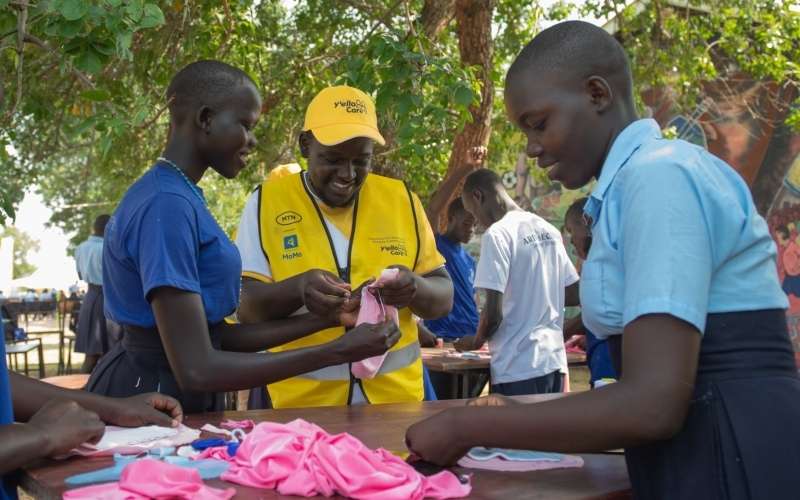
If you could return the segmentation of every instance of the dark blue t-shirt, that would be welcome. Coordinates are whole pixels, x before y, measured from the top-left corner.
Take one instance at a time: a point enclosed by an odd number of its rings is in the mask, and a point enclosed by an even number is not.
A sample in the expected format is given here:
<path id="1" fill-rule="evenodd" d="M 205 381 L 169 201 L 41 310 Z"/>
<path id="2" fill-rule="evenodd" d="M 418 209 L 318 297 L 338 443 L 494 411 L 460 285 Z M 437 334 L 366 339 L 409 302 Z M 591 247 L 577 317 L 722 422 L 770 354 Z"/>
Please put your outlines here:
<path id="1" fill-rule="evenodd" d="M 6 361 L 5 344 L 0 349 L 0 363 L 2 363 L 0 374 L 0 426 L 9 425 L 13 424 L 13 416 L 12 401 Z M 17 496 L 16 473 L 11 473 L 0 477 L 0 500 L 16 500 Z"/>
<path id="2" fill-rule="evenodd" d="M 476 266 L 474 259 L 464 250 L 460 244 L 440 234 L 435 234 L 437 250 L 446 260 L 445 266 L 452 280 L 454 291 L 453 307 L 451 313 L 446 317 L 436 320 L 425 320 L 425 326 L 439 337 L 459 338 L 465 335 L 475 335 L 478 326 L 479 316 L 474 298 L 475 292 L 473 286 L 475 276 Z"/>
<path id="3" fill-rule="evenodd" d="M 155 329 L 156 323 L 149 301 L 149 293 L 157 287 L 166 286 L 201 294 L 208 324 L 218 323 L 237 308 L 241 271 L 241 260 L 238 250 L 182 176 L 170 167 L 155 165 L 130 187 L 109 221 L 105 230 L 103 260 L 103 275 L 105 302 L 105 315 L 117 323 Z"/>

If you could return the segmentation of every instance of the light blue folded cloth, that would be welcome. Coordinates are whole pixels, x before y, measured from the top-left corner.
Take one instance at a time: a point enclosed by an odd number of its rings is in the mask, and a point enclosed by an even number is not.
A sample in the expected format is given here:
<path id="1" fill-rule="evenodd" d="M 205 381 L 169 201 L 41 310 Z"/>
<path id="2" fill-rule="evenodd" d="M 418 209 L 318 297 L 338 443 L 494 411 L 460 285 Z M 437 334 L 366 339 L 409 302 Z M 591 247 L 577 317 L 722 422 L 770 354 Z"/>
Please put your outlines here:
<path id="1" fill-rule="evenodd" d="M 65 479 L 65 483 L 71 485 L 77 485 L 118 481 L 125 467 L 136 460 L 163 460 L 170 464 L 197 469 L 202 479 L 210 479 L 217 478 L 231 467 L 231 463 L 223 460 L 211 459 L 190 460 L 186 457 L 172 456 L 176 448 L 170 447 L 160 447 L 138 455 L 126 456 L 114 454 L 115 465 L 108 468 L 72 476 Z"/>
<path id="2" fill-rule="evenodd" d="M 507 460 L 533 462 L 537 461 L 558 462 L 563 459 L 563 455 L 558 453 L 521 450 L 492 448 L 480 447 L 474 447 L 469 452 L 467 456 L 475 460 L 486 461 L 495 458 L 501 458 Z"/>

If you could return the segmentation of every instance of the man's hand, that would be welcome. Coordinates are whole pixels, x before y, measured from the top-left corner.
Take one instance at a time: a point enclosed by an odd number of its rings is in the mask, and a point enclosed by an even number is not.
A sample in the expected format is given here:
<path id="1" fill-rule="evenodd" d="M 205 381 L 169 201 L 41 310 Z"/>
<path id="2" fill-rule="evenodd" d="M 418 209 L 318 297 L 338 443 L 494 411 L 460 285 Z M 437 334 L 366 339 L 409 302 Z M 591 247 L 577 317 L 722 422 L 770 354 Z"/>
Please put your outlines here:
<path id="1" fill-rule="evenodd" d="M 485 159 L 488 151 L 486 147 L 480 146 L 468 148 L 465 160 L 462 167 L 471 171 L 478 169 L 482 167 L 483 162 Z"/>
<path id="2" fill-rule="evenodd" d="M 372 277 L 365 282 L 361 284 L 358 288 L 351 292 L 349 298 L 345 300 L 344 304 L 337 313 L 336 321 L 340 326 L 349 327 L 354 327 L 356 324 L 360 309 L 363 290 L 366 286 L 370 285 L 375 282 L 375 278 Z"/>
<path id="3" fill-rule="evenodd" d="M 168 427 L 177 427 L 183 419 L 183 413 L 179 402 L 174 398 L 158 393 L 146 393 L 127 398 L 108 398 L 108 412 L 101 412 L 101 417 L 106 423 L 126 427 L 137 427 L 150 424 Z"/>
<path id="4" fill-rule="evenodd" d="M 419 342 L 421 347 L 431 347 L 429 348 L 437 347 L 438 343 L 438 340 L 435 334 L 428 329 L 426 327 L 422 321 L 418 325 L 418 334 Z"/>
<path id="5" fill-rule="evenodd" d="M 388 266 L 400 270 L 396 279 L 380 283 L 376 286 L 380 289 L 380 295 L 386 305 L 392 306 L 398 309 L 398 310 L 409 305 L 415 297 L 417 290 L 417 280 L 419 276 L 405 266 L 399 265 Z M 377 297 L 377 291 L 372 288 L 371 293 Z"/>
<path id="6" fill-rule="evenodd" d="M 347 362 L 354 362 L 384 354 L 400 340 L 401 331 L 395 322 L 390 319 L 380 324 L 374 324 L 364 323 L 346 332 L 340 337 L 332 342 L 338 343 L 338 348 L 345 354 Z"/>
<path id="7" fill-rule="evenodd" d="M 75 402 L 67 399 L 57 398 L 51 400 L 46 404 L 35 414 L 30 419 L 26 425 L 39 430 L 46 436 L 47 446 L 45 456 L 54 456 L 63 455 L 73 448 L 85 442 L 96 443 L 101 439 L 104 433 L 105 427 L 98 414 L 84 409 Z"/>
<path id="8" fill-rule="evenodd" d="M 303 273 L 300 283 L 300 294 L 307 309 L 311 312 L 320 316 L 328 317 L 336 313 L 350 296 L 350 284 L 346 283 L 333 273 L 318 269 L 313 269 Z"/>
<path id="9" fill-rule="evenodd" d="M 479 342 L 475 336 L 466 335 L 455 340 L 453 344 L 454 348 L 459 352 L 464 352 L 478 350 L 483 346 L 484 342 Z"/>

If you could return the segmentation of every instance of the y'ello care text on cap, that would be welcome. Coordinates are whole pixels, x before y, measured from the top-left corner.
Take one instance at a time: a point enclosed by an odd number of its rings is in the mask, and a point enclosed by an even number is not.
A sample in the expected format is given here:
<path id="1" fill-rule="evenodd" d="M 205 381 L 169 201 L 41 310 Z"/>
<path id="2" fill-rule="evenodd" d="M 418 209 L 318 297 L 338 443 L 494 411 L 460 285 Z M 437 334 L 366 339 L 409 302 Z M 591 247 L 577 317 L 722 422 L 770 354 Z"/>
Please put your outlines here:
<path id="1" fill-rule="evenodd" d="M 367 114 L 367 110 L 365 102 L 361 100 L 357 100 L 353 101 L 349 100 L 343 101 L 334 101 L 334 107 L 335 109 L 341 106 L 341 107 L 346 108 L 346 112 L 351 113 L 356 113 Z"/>

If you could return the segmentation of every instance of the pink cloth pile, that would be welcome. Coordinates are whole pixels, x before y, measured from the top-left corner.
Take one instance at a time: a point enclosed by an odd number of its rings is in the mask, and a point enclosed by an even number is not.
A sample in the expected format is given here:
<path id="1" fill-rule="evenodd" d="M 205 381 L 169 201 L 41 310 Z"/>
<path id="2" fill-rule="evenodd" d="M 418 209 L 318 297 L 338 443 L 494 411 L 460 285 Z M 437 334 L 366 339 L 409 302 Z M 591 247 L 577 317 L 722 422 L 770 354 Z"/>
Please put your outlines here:
<path id="1" fill-rule="evenodd" d="M 385 306 L 382 308 L 376 297 L 372 295 L 369 291 L 377 287 L 378 284 L 388 281 L 396 279 L 399 273 L 399 269 L 382 269 L 380 276 L 376 282 L 364 288 L 362 292 L 359 314 L 356 322 L 356 326 L 365 323 L 375 324 L 383 321 L 384 314 L 393 318 L 395 323 L 399 323 L 397 309 L 391 306 Z M 384 354 L 353 363 L 350 368 L 354 377 L 361 379 L 372 379 L 378 372 L 386 355 Z"/>
<path id="2" fill-rule="evenodd" d="M 160 460 L 137 460 L 126 466 L 120 477 L 120 481 L 70 490 L 62 494 L 63 500 L 147 500 L 151 499 L 164 500 L 170 499 L 189 500 L 230 500 L 237 492 L 233 487 L 223 490 L 210 487 L 204 484 L 197 470 L 168 464 Z"/>
<path id="3" fill-rule="evenodd" d="M 470 484 L 462 484 L 452 472 L 444 471 L 429 477 L 423 476 L 401 459 L 381 448 L 373 451 L 350 434 L 331 435 L 316 425 L 298 419 L 286 424 L 267 422 L 258 424 L 245 439 L 233 458 L 222 448 L 208 449 L 196 458 L 213 458 L 226 459 L 232 462 L 231 469 L 221 475 L 221 479 L 253 488 L 276 489 L 281 495 L 297 495 L 307 497 L 318 495 L 330 496 L 337 494 L 360 500 L 421 500 L 425 498 L 442 499 L 466 497 L 471 491 Z"/>

